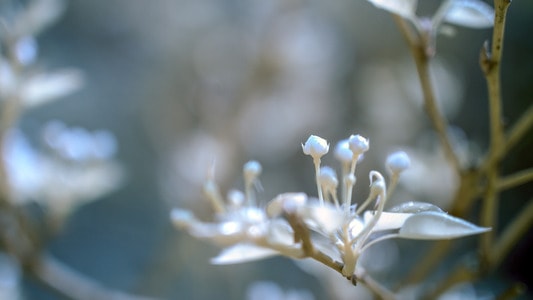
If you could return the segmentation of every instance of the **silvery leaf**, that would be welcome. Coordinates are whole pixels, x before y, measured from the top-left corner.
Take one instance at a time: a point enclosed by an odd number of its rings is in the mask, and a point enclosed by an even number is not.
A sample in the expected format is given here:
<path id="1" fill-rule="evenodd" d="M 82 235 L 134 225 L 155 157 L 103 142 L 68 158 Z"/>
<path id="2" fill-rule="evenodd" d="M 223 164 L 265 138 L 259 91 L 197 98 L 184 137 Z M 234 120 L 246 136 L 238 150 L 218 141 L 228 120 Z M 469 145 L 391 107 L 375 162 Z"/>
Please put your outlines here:
<path id="1" fill-rule="evenodd" d="M 483 233 L 491 230 L 490 228 L 480 227 L 459 218 L 454 217 L 442 212 L 438 212 L 428 211 L 415 214 L 405 220 L 405 222 L 400 229 L 399 234 L 399 238 L 420 239 L 432 240 L 437 239 L 448 239 Z"/>
<path id="2" fill-rule="evenodd" d="M 455 0 L 451 5 L 444 18 L 446 22 L 462 26 L 481 29 L 482 28 L 488 28 L 493 26 L 494 18 L 494 9 L 483 1 L 475 0 Z"/>
<path id="3" fill-rule="evenodd" d="M 260 247 L 254 245 L 248 244 L 238 244 L 225 249 L 218 255 L 210 260 L 211 263 L 220 265 L 240 263 L 263 259 L 273 256 L 278 255 L 278 252 L 271 249 Z"/>
<path id="4" fill-rule="evenodd" d="M 391 13 L 397 14 L 408 19 L 413 17 L 415 13 L 417 5 L 417 0 L 367 0 L 375 6 L 381 9 L 387 10 Z"/>
<path id="5" fill-rule="evenodd" d="M 442 209 L 441 209 L 437 206 L 430 203 L 423 202 L 409 201 L 411 202 L 406 202 L 394 207 L 389 210 L 389 212 L 402 213 L 419 213 L 425 211 L 429 211 L 442 212 Z"/>

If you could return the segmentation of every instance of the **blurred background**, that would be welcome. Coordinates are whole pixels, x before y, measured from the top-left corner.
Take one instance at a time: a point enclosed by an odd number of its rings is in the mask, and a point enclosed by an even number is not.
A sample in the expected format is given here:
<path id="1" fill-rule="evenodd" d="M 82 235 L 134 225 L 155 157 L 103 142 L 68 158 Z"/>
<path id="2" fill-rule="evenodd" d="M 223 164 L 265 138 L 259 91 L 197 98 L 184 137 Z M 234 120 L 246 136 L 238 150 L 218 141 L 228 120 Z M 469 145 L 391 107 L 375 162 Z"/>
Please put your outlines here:
<path id="1" fill-rule="evenodd" d="M 361 199 L 368 191 L 368 170 L 384 170 L 385 155 L 400 148 L 411 154 L 414 166 L 393 198 L 393 204 L 411 200 L 432 202 L 446 210 L 457 182 L 444 159 L 421 106 L 421 94 L 414 65 L 407 48 L 390 15 L 362 0 L 305 1 L 293 0 L 170 0 L 148 1 L 117 0 L 67 1 L 63 17 L 36 38 L 39 46 L 39 69 L 77 68 L 84 73 L 84 88 L 62 100 L 25 112 L 18 125 L 33 143 L 38 143 L 37 133 L 49 120 L 60 120 L 66 124 L 94 130 L 108 129 L 118 140 L 117 161 L 123 166 L 125 178 L 116 190 L 78 208 L 46 248 L 55 258 L 108 287 L 163 299 L 244 299 L 256 282 L 274 282 L 281 290 L 303 290 L 298 299 L 335 299 L 353 298 L 352 289 L 365 294 L 361 287 L 346 288 L 343 278 L 298 267 L 293 261 L 282 258 L 230 266 L 212 266 L 208 261 L 219 249 L 173 228 L 168 216 L 172 207 L 188 208 L 207 220 L 212 212 L 200 189 L 211 161 L 216 160 L 216 178 L 223 190 L 242 187 L 241 164 L 254 158 L 263 164 L 261 201 L 267 201 L 279 193 L 302 191 L 314 194 L 313 166 L 310 159 L 302 155 L 300 145 L 311 133 L 324 137 L 333 144 L 356 132 L 371 139 L 371 149 L 359 168 L 355 199 Z M 454 128 L 454 136 L 464 164 L 474 164 L 488 146 L 487 108 L 485 82 L 478 65 L 479 50 L 492 31 L 456 27 L 454 36 L 440 35 L 433 69 L 439 101 Z M 503 95 L 506 120 L 510 126 L 533 101 L 533 18 L 533 1 L 513 1 L 509 11 L 503 66 Z M 372 252 L 368 270 L 384 283 L 393 283 L 415 264 L 418 256 L 431 242 L 415 242 L 408 247 L 393 241 Z M 532 272 L 523 267 L 532 242 L 531 231 L 493 278 L 496 282 L 525 281 L 531 286 Z M 531 197 L 533 190 L 531 183 L 504 194 L 501 207 L 502 227 Z M 528 138 L 506 160 L 504 174 L 533 166 L 533 139 Z M 23 296 L 27 299 L 61 299 L 31 278 L 24 278 Z M 430 15 L 441 1 L 421 2 L 420 15 Z M 464 249 L 473 250 L 474 238 L 463 241 Z M 325 163 L 338 167 L 333 159 L 326 156 Z"/>

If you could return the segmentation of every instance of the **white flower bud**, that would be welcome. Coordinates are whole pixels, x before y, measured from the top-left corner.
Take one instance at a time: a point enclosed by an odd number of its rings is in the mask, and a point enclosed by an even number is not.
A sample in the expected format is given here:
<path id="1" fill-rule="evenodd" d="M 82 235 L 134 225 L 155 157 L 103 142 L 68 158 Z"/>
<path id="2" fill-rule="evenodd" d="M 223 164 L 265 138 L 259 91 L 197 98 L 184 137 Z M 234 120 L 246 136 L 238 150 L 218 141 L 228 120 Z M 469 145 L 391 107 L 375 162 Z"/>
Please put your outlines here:
<path id="1" fill-rule="evenodd" d="M 394 174 L 398 174 L 409 168 L 410 164 L 410 160 L 407 154 L 403 151 L 399 151 L 389 155 L 386 161 L 386 166 L 391 173 Z"/>
<path id="2" fill-rule="evenodd" d="M 326 154 L 329 150 L 329 145 L 326 140 L 320 137 L 313 135 L 311 135 L 305 143 L 306 144 L 302 144 L 302 147 L 304 154 L 312 156 L 315 160 L 315 158 L 319 158 Z"/>
<path id="3" fill-rule="evenodd" d="M 244 164 L 243 169 L 244 177 L 251 180 L 252 181 L 260 175 L 262 171 L 262 167 L 260 163 L 254 160 L 252 160 Z"/>
<path id="4" fill-rule="evenodd" d="M 350 149 L 349 143 L 348 139 L 346 139 L 338 142 L 335 148 L 334 156 L 340 161 L 343 163 L 349 163 L 352 161 L 353 157 L 353 153 Z"/>
<path id="5" fill-rule="evenodd" d="M 331 190 L 335 190 L 338 185 L 338 180 L 336 174 L 336 173 L 331 167 L 325 166 L 320 169 L 320 173 L 318 179 L 319 179 L 319 183 L 326 189 Z"/>
<path id="6" fill-rule="evenodd" d="M 351 135 L 349 139 L 349 147 L 355 155 L 359 155 L 364 153 L 364 152 L 368 151 L 369 147 L 369 140 L 359 135 Z"/>

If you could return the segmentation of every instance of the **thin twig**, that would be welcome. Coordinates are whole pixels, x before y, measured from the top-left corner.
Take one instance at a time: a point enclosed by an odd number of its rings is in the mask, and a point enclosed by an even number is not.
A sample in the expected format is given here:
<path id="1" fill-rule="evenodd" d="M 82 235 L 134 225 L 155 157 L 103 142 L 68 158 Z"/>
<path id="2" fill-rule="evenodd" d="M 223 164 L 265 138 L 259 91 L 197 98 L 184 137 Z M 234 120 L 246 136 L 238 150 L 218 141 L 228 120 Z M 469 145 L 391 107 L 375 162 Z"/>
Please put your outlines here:
<path id="1" fill-rule="evenodd" d="M 392 300 L 397 299 L 395 295 L 385 287 L 372 278 L 361 266 L 356 269 L 356 275 L 358 282 L 360 282 L 370 289 L 379 299 L 386 300 Z"/>
<path id="2" fill-rule="evenodd" d="M 453 272 L 448 275 L 445 279 L 439 282 L 438 286 L 429 293 L 425 298 L 430 299 L 436 299 L 440 295 L 451 287 L 459 283 L 464 282 L 472 281 L 477 275 L 470 269 L 461 264 L 461 265 L 457 266 Z"/>
<path id="3" fill-rule="evenodd" d="M 489 104 L 490 135 L 491 139 L 486 165 L 488 166 L 486 171 L 487 179 L 487 188 L 481 214 L 481 226 L 497 228 L 497 218 L 496 213 L 498 205 L 498 191 L 496 187 L 499 175 L 499 165 L 503 151 L 504 143 L 504 137 L 502 121 L 501 85 L 500 72 L 500 64 L 503 48 L 503 42 L 506 14 L 511 0 L 494 0 L 495 11 L 494 26 L 490 53 L 486 44 L 481 52 L 480 65 L 485 75 L 487 83 Z M 490 265 L 489 257 L 489 253 L 493 242 L 495 230 L 481 236 L 481 255 L 487 265 Z"/>
<path id="4" fill-rule="evenodd" d="M 512 248 L 526 232 L 530 229 L 533 224 L 533 199 L 530 199 L 526 207 L 522 209 L 520 213 L 517 217 L 513 219 L 511 224 L 509 224 L 495 244 L 492 248 L 490 253 L 490 257 L 491 267 L 494 268 L 498 267 L 504 258 L 505 258 Z"/>
<path id="5" fill-rule="evenodd" d="M 533 168 L 528 168 L 530 169 L 523 170 L 515 173 L 506 177 L 500 179 L 497 185 L 498 190 L 502 191 L 508 189 L 512 188 L 517 186 L 528 182 L 533 181 Z"/>
<path id="6" fill-rule="evenodd" d="M 506 137 L 505 148 L 503 149 L 504 153 L 508 152 L 532 129 L 533 125 L 533 104 L 528 109 L 520 118 L 509 131 Z"/>
<path id="7" fill-rule="evenodd" d="M 422 281 L 431 271 L 435 269 L 437 265 L 441 263 L 443 258 L 448 252 L 451 246 L 451 240 L 436 241 L 431 247 L 429 251 L 426 251 L 427 254 L 422 257 L 421 261 L 417 262 L 417 263 L 400 284 L 403 286 L 406 285 L 410 285 Z"/>

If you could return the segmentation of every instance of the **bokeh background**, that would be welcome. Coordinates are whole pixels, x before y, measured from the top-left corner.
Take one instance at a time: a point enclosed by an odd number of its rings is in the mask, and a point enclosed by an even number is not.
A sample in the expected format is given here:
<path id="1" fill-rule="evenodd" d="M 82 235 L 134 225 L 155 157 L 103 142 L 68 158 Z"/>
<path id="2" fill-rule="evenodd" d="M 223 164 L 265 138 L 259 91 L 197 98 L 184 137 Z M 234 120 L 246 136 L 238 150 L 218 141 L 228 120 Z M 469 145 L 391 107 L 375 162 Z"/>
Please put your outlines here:
<path id="1" fill-rule="evenodd" d="M 295 191 L 313 192 L 313 169 L 310 159 L 301 154 L 300 144 L 311 134 L 318 134 L 333 143 L 356 132 L 371 138 L 371 150 L 358 171 L 357 200 L 367 194 L 367 172 L 372 169 L 384 170 L 383 162 L 387 154 L 398 149 L 405 149 L 413 157 L 415 172 L 408 176 L 393 200 L 397 202 L 412 200 L 433 202 L 445 209 L 456 180 L 444 162 L 421 106 L 421 95 L 412 59 L 391 17 L 363 0 L 304 1 L 296 0 L 160 0 L 156 1 L 124 0 L 71 0 L 59 21 L 38 37 L 41 67 L 47 69 L 74 67 L 85 72 L 85 87 L 65 99 L 24 113 L 19 126 L 30 136 L 50 120 L 57 119 L 69 124 L 93 129 L 110 129 L 119 141 L 118 160 L 126 170 L 126 180 L 117 190 L 76 210 L 60 233 L 49 242 L 48 250 L 54 257 L 82 273 L 109 287 L 164 299 L 244 299 L 249 285 L 257 281 L 273 281 L 285 289 L 302 289 L 313 293 L 315 299 L 344 298 L 333 291 L 343 289 L 326 275 L 316 276 L 284 258 L 231 266 L 211 266 L 208 261 L 219 249 L 173 229 L 168 213 L 172 207 L 185 207 L 208 219 L 211 211 L 201 195 L 201 184 L 212 161 L 216 160 L 216 177 L 223 191 L 233 187 L 242 188 L 241 165 L 249 159 L 258 159 L 263 165 L 261 200 L 265 201 L 282 192 Z M 487 111 L 485 82 L 478 66 L 479 51 L 484 41 L 490 38 L 491 31 L 455 27 L 455 36 L 439 36 L 433 71 L 441 106 L 455 127 L 456 142 L 464 151 L 464 163 L 474 163 L 488 145 Z M 513 1 L 509 11 L 503 66 L 504 112 L 510 126 L 533 101 L 533 1 Z M 418 253 L 429 246 L 430 242 L 417 242 L 408 248 L 393 241 L 374 254 L 372 271 L 385 282 L 394 282 L 416 262 Z M 532 272 L 523 267 L 531 248 L 530 232 L 493 280 L 504 284 L 516 279 L 531 283 Z M 530 184 L 504 194 L 501 207 L 502 227 L 530 199 L 533 189 Z M 506 161 L 504 173 L 533 166 L 533 138 L 527 138 Z M 61 299 L 31 278 L 25 278 L 23 293 L 27 299 Z M 430 14 L 441 1 L 420 2 L 420 14 Z M 475 238 L 465 241 L 465 249 L 475 245 Z M 330 157 L 326 162 L 336 166 Z"/>

